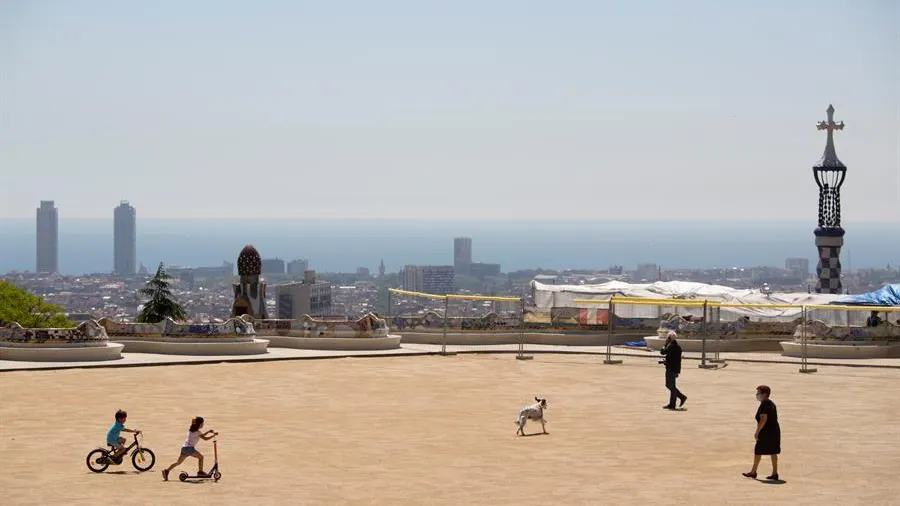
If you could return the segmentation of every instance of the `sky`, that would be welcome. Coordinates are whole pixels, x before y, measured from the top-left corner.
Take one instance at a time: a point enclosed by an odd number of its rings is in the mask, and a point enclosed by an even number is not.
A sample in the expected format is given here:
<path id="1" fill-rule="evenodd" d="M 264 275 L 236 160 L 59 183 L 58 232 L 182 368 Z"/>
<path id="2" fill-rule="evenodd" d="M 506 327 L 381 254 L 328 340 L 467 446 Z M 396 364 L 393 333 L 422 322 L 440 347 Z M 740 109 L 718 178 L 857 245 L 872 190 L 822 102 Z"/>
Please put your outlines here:
<path id="1" fill-rule="evenodd" d="M 0 182 L 0 219 L 33 219 L 40 200 L 55 200 L 62 218 L 109 218 L 121 199 L 136 206 L 138 218 L 513 220 L 816 220 L 817 190 L 810 170 L 822 154 L 826 135 L 815 128 L 831 102 L 847 128 L 835 134 L 838 157 L 849 167 L 841 199 L 844 220 L 900 223 L 900 3 L 892 0 L 753 2 L 635 0 L 631 2 L 581 1 L 275 1 L 0 0 Z"/>

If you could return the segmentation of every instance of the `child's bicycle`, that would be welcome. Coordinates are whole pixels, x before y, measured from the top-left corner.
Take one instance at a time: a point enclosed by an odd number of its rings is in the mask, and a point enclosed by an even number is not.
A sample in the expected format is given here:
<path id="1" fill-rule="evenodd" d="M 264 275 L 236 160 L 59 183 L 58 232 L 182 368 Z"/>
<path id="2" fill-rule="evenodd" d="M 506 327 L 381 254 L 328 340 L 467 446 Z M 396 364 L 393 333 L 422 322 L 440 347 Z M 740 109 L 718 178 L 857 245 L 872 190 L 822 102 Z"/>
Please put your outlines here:
<path id="1" fill-rule="evenodd" d="M 93 450 L 87 455 L 86 460 L 87 467 L 92 471 L 96 473 L 100 473 L 104 471 L 111 465 L 118 465 L 122 464 L 124 458 L 132 448 L 136 448 L 131 455 L 131 460 L 134 467 L 139 471 L 144 472 L 150 470 L 155 463 L 155 454 L 149 449 L 142 447 L 138 437 L 142 433 L 135 433 L 133 442 L 118 456 L 113 456 L 113 448 L 97 448 Z"/>

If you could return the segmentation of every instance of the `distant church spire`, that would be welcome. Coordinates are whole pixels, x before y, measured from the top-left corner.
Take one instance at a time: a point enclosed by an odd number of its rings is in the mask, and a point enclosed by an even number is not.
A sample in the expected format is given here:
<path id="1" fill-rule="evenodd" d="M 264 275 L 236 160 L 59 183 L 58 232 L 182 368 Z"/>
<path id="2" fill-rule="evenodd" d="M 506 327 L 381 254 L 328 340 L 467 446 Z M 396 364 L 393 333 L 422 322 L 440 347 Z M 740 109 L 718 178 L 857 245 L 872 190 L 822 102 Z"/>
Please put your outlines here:
<path id="1" fill-rule="evenodd" d="M 379 269 L 379 277 L 384 277 L 385 273 L 385 266 L 382 258 L 380 262 Z"/>

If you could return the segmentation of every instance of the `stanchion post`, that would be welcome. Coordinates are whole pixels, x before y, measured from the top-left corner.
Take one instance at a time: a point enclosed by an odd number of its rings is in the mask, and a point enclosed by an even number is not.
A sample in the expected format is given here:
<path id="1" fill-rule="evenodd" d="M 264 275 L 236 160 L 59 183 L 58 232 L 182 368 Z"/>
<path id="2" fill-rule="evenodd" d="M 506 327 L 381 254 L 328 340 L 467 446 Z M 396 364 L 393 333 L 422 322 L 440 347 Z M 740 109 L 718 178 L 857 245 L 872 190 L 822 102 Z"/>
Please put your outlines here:
<path id="1" fill-rule="evenodd" d="M 712 359 L 710 359 L 710 362 L 718 364 L 724 364 L 724 360 L 720 359 L 720 351 L 722 348 L 722 343 L 721 341 L 722 337 L 720 332 L 717 332 L 716 339 L 716 344 Z M 714 308 L 716 316 L 715 320 L 717 324 L 721 321 L 721 308 L 717 306 Z M 710 319 L 712 319 L 713 308 L 709 310 Z M 707 327 L 707 332 L 709 332 L 709 327 Z"/>
<path id="2" fill-rule="evenodd" d="M 704 300 L 703 309 L 703 314 L 701 332 L 702 336 L 701 347 L 701 363 L 698 368 L 707 369 L 714 369 L 718 368 L 718 365 L 711 363 L 707 363 L 707 354 L 706 349 L 709 325 L 708 324 L 709 309 L 708 300 Z"/>
<path id="3" fill-rule="evenodd" d="M 607 326 L 608 330 L 607 334 L 606 353 L 606 357 L 603 364 L 610 365 L 621 364 L 623 360 L 614 360 L 611 356 L 611 341 L 612 339 L 615 304 L 615 295 L 611 295 L 608 303 L 607 320 Z"/>
<path id="4" fill-rule="evenodd" d="M 392 292 L 390 288 L 388 288 L 387 311 L 388 329 L 390 330 L 391 319 L 392 307 Z"/>
<path id="5" fill-rule="evenodd" d="M 807 343 L 808 337 L 807 333 L 808 325 L 808 311 L 805 305 L 801 309 L 801 364 L 800 373 L 813 373 L 817 372 L 817 369 L 808 367 Z"/>
<path id="6" fill-rule="evenodd" d="M 449 296 L 445 295 L 444 300 L 444 310 L 443 329 L 441 347 L 441 355 L 448 355 L 446 347 L 447 347 L 447 336 L 449 321 Z"/>
<path id="7" fill-rule="evenodd" d="M 533 359 L 533 355 L 524 355 L 525 343 L 525 318 L 526 312 L 525 301 L 525 297 L 521 297 L 521 312 L 520 321 L 519 338 L 518 351 L 516 357 L 517 360 L 529 360 Z"/>

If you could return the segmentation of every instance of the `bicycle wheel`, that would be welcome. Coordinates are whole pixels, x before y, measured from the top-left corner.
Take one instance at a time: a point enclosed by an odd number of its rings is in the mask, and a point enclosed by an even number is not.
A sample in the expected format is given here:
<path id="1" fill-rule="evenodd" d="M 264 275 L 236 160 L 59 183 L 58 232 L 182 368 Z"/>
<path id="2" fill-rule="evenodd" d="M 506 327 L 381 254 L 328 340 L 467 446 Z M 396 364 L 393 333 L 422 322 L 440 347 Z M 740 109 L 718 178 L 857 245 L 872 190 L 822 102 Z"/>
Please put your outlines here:
<path id="1" fill-rule="evenodd" d="M 142 448 L 139 450 L 135 450 L 132 454 L 132 462 L 134 467 L 141 472 L 149 471 L 155 465 L 155 454 L 150 450 L 146 448 Z"/>
<path id="2" fill-rule="evenodd" d="M 106 470 L 109 466 L 105 451 L 100 449 L 96 449 L 88 453 L 86 460 L 86 466 L 93 472 L 100 473 Z"/>

